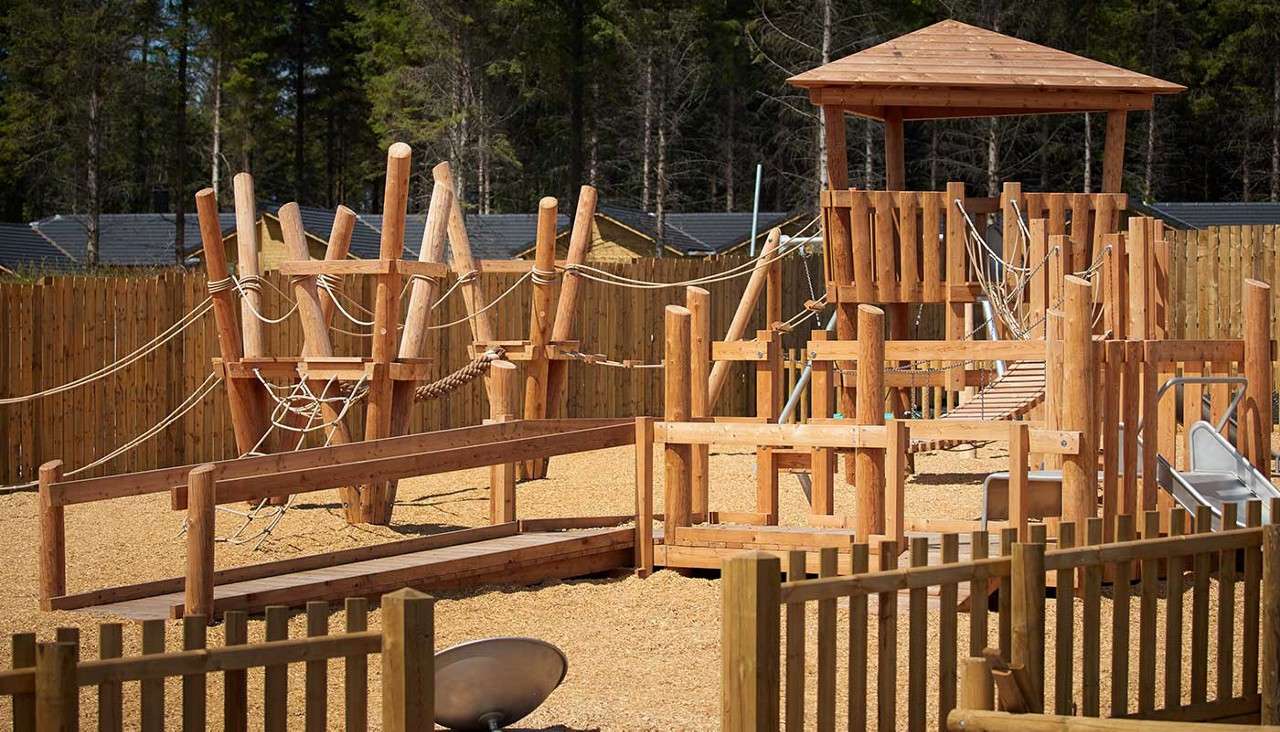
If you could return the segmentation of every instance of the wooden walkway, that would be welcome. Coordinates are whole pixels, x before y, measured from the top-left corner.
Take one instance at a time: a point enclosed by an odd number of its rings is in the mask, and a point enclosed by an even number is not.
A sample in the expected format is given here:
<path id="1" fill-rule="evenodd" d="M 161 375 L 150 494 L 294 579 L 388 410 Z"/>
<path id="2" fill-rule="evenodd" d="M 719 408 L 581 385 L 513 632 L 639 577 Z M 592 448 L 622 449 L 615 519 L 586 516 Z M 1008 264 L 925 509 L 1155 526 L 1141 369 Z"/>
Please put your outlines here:
<path id="1" fill-rule="evenodd" d="M 508 535 L 254 578 L 215 585 L 214 615 L 234 608 L 257 612 L 269 605 L 299 605 L 312 600 L 335 600 L 351 596 L 371 596 L 407 586 L 428 590 L 452 589 L 502 583 L 530 583 L 590 574 L 633 565 L 634 529 L 613 527 L 556 531 L 513 533 Z M 80 607 L 82 611 L 141 620 L 182 616 L 184 593 L 177 591 Z"/>
<path id="2" fill-rule="evenodd" d="M 1046 371 L 1044 361 L 1020 361 L 1010 365 L 1006 372 L 961 405 L 943 415 L 941 419 L 994 421 L 1015 419 L 1027 413 L 1043 400 L 1046 386 Z M 912 452 L 935 450 L 962 444 L 954 441 L 923 441 L 913 441 Z"/>

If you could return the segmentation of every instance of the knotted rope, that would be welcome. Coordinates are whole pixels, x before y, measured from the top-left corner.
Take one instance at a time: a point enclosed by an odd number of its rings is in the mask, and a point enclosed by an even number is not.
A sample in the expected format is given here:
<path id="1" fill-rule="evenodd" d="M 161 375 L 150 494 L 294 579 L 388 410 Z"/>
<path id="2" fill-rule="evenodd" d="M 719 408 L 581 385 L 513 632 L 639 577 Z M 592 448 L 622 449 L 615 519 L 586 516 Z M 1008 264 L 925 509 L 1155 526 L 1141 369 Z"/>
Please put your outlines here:
<path id="1" fill-rule="evenodd" d="M 470 362 L 444 377 L 420 386 L 414 392 L 415 401 L 421 401 L 443 397 L 482 376 L 489 370 L 492 362 L 501 358 L 505 353 L 504 349 L 499 347 L 482 354 Z"/>

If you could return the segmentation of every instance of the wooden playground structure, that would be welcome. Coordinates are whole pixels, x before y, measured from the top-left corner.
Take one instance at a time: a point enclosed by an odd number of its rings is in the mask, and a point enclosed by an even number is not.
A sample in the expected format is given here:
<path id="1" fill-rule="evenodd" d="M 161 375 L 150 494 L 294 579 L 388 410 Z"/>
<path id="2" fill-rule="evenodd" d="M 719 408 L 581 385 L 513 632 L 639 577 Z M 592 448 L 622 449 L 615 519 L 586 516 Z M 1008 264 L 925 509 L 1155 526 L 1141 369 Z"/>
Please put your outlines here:
<path id="1" fill-rule="evenodd" d="M 402 259 L 410 152 L 398 143 L 389 151 L 380 257 L 347 260 L 353 213 L 340 208 L 324 262 L 309 260 L 297 206 L 282 206 L 279 217 L 295 260 L 283 264 L 306 336 L 301 355 L 271 356 L 263 347 L 251 178 L 236 177 L 239 272 L 229 274 L 211 190 L 196 195 L 225 380 L 239 458 L 114 476 L 66 480 L 57 460 L 40 468 L 40 603 L 45 610 L 79 609 L 145 620 L 179 617 L 234 622 L 262 609 L 377 595 L 400 587 L 449 588 L 572 577 L 625 569 L 722 570 L 724 729 L 835 728 L 837 602 L 849 604 L 848 699 L 841 702 L 853 729 L 870 720 L 868 624 L 877 622 L 878 729 L 897 724 L 897 635 L 905 624 L 909 647 L 909 729 L 924 729 L 929 682 L 936 682 L 940 719 L 956 728 L 1012 729 L 1032 722 L 999 713 L 1172 720 L 1280 723 L 1280 494 L 1272 485 L 1273 380 L 1272 289 L 1259 278 L 1244 281 L 1244 332 L 1240 339 L 1181 340 L 1170 338 L 1170 253 L 1161 222 L 1130 214 L 1121 186 L 1126 114 L 1182 87 L 949 21 L 793 78 L 822 109 L 831 181 L 820 197 L 825 294 L 806 305 L 806 319 L 832 306 L 831 324 L 802 343 L 806 371 L 787 394 L 783 343 L 796 321 L 782 317 L 781 259 L 798 248 L 772 231 L 757 261 L 733 275 L 750 277 L 723 340 L 712 336 L 707 282 L 684 283 L 684 303 L 664 308 L 663 415 L 576 420 L 561 412 L 571 361 L 592 361 L 572 337 L 596 191 L 582 189 L 565 260 L 556 260 L 556 199 L 539 201 L 528 338 L 504 340 L 492 331 L 491 301 L 480 287 L 447 164 L 437 166 L 419 259 Z M 1107 113 L 1101 193 L 1033 192 L 1008 181 L 997 196 L 975 196 L 957 181 L 938 191 L 906 191 L 903 124 L 906 120 L 1083 111 Z M 214 572 L 214 511 L 232 503 L 285 510 L 295 494 L 337 488 L 349 522 L 390 523 L 398 479 L 488 467 L 491 525 Z M 64 512 L 76 504 L 160 493 L 186 515 L 186 575 L 117 587 L 69 591 Z M 542 478 L 552 456 L 634 445 L 634 513 L 549 519 L 517 516 L 516 480 Z M 983 514 L 911 521 L 903 508 L 916 454 L 979 444 L 1008 445 L 1008 467 L 985 482 Z M 432 382 L 425 335 L 449 267 L 467 307 L 473 362 Z M 406 435 L 411 405 L 479 377 L 485 380 L 490 416 L 481 426 Z M 844 114 L 884 121 L 886 191 L 849 188 Z M 750 447 L 757 466 L 753 510 L 724 510 L 711 504 L 711 447 Z M 738 362 L 750 364 L 756 388 L 754 415 L 715 415 L 721 390 Z M 371 329 L 369 355 L 335 355 L 328 331 L 337 313 Z M 372 320 L 364 324 L 343 308 L 340 277 L 376 277 Z M 817 603 L 816 709 L 806 710 L 805 603 Z M 794 478 L 806 492 L 809 510 L 801 525 L 782 525 L 780 494 Z M 910 321 L 927 307 L 942 313 L 943 339 L 912 339 Z M 1047 587 L 1054 590 L 1056 669 L 1045 668 Z M 1104 584 L 1113 617 L 1110 657 L 1100 652 Z M 0 678 L 0 693 L 30 693 L 26 671 Z M 1209 653 L 1210 579 L 1217 581 L 1216 647 Z M 1083 605 L 1082 663 L 1074 661 L 1076 598 Z M 1130 704 L 1129 658 L 1137 635 L 1137 705 Z M 970 648 L 961 654 L 957 633 L 960 612 L 969 613 Z M 363 441 L 345 419 L 364 400 Z M 965 56 L 956 70 L 938 70 L 937 52 Z M 1203 443 L 1232 464 L 1205 469 Z M 1109 709 L 1102 706 L 1103 661 L 1112 671 Z M 855 495 L 852 513 L 836 513 L 839 490 Z M 765 329 L 747 332 L 762 297 Z M 804 391 L 808 419 L 788 421 Z M 1210 698 L 1206 670 L 1213 665 L 1219 684 Z M 664 477 L 660 511 L 654 496 L 657 470 Z M 1169 655 L 1160 680 L 1154 663 L 1160 650 Z M 932 606 L 941 610 L 937 633 L 928 624 Z M 1236 588 L 1244 599 L 1237 635 Z M 995 57 L 996 71 L 974 72 Z"/>

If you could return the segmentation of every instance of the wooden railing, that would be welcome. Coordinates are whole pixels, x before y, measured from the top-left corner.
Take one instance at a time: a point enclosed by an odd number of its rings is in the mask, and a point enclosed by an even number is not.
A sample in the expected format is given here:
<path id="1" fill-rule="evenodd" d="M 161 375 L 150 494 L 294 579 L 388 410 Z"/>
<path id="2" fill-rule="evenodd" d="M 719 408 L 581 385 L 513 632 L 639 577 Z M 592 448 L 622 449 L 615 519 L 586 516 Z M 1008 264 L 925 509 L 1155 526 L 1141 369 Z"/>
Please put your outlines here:
<path id="1" fill-rule="evenodd" d="M 1078 537 L 1075 524 L 1060 524 L 1057 548 L 1046 552 L 1043 525 L 1029 527 L 1028 543 L 1016 543 L 1017 530 L 1002 530 L 999 556 L 987 557 L 988 534 L 972 533 L 973 560 L 958 563 L 959 536 L 941 536 L 941 564 L 928 565 L 928 539 L 910 539 L 908 568 L 899 568 L 891 542 L 880 548 L 878 571 L 868 571 L 869 551 L 865 543 L 852 547 L 852 576 L 836 576 L 836 554 L 830 549 L 820 556 L 821 578 L 806 579 L 802 552 L 788 554 L 786 583 L 778 555 L 755 552 L 737 555 L 723 563 L 722 728 L 731 730 L 807 729 L 832 730 L 842 710 L 851 728 L 866 728 L 872 714 L 878 729 L 897 729 L 900 697 L 905 697 L 906 729 L 925 730 L 930 694 L 935 696 L 940 721 L 957 705 L 958 587 L 965 582 L 970 590 L 968 656 L 991 656 L 1018 672 L 1020 690 L 1001 683 L 1002 701 L 1020 692 L 1023 709 L 1073 715 L 1209 721 L 1261 713 L 1264 723 L 1280 718 L 1280 526 L 1261 527 L 1261 503 L 1252 502 L 1243 510 L 1248 527 L 1209 534 L 1209 509 L 1198 511 L 1194 535 L 1186 535 L 1186 512 L 1174 508 L 1167 517 L 1169 536 L 1159 536 L 1160 517 L 1153 511 L 1142 515 L 1143 538 L 1136 541 L 1133 516 L 1116 519 L 1117 542 L 1103 544 L 1101 519 L 1090 519 Z M 817 603 L 816 700 L 807 709 L 806 606 Z M 837 670 L 837 605 L 848 602 L 848 651 L 843 674 Z M 1103 578 L 1111 580 L 1111 646 L 1102 646 Z M 1217 572 L 1216 652 L 1210 653 L 1210 579 Z M 905 628 L 908 652 L 905 690 L 899 688 L 898 634 Z M 1045 584 L 1056 585 L 1054 624 L 1046 628 Z M 1130 661 L 1136 648 L 1137 704 L 1130 702 Z M 905 623 L 898 613 L 899 591 L 910 592 Z M 1242 595 L 1241 635 L 1235 635 L 1236 592 Z M 1102 663 L 1110 667 L 1110 691 L 1104 705 Z M 938 620 L 930 622 L 930 593 L 936 587 Z M 837 704 L 837 685 L 847 678 L 846 700 Z M 1167 657 L 1162 680 L 1157 678 L 1157 654 Z M 877 625 L 876 646 L 869 647 L 868 623 Z M 1053 668 L 1046 670 L 1045 648 L 1054 647 Z M 1183 616 L 1183 595 L 1191 594 L 1190 618 Z M 997 602 L 992 612 L 985 599 L 994 585 Z M 868 613 L 869 596 L 877 596 L 878 612 Z M 868 659 L 876 658 L 876 678 L 869 677 Z M 929 646 L 937 644 L 937 665 L 930 662 Z M 1228 506 L 1229 522 L 1239 517 L 1237 506 Z M 1184 658 L 1184 635 L 1190 627 L 1189 652 Z M 1164 639 L 1158 638 L 1160 615 L 1164 615 Z M 1081 614 L 1080 637 L 1075 639 L 1077 611 Z M 874 708 L 868 694 L 869 683 L 875 683 Z M 1209 669 L 1217 674 L 1211 696 Z"/>
<path id="2" fill-rule="evenodd" d="M 288 729 L 290 711 L 302 706 L 306 729 L 365 730 L 369 725 L 369 655 L 381 654 L 381 728 L 387 730 L 430 730 L 434 722 L 434 598 L 407 588 L 381 597 L 381 631 L 367 631 L 368 601 L 363 598 L 347 599 L 344 633 L 329 634 L 329 603 L 316 601 L 306 606 L 308 637 L 288 639 L 289 609 L 278 605 L 266 608 L 266 641 L 248 644 L 247 613 L 233 610 L 225 614 L 225 645 L 207 648 L 204 616 L 183 617 L 183 649 L 170 651 L 165 648 L 165 620 L 140 622 L 141 656 L 123 656 L 124 628 L 119 622 L 99 625 L 99 659 L 79 659 L 79 628 L 59 628 L 56 640 L 40 642 L 34 633 L 13 634 L 13 669 L 0 672 L 0 695 L 12 698 L 12 729 L 19 731 L 77 729 L 82 718 L 94 719 L 93 711 L 80 706 L 81 688 L 96 688 L 97 729 L 109 731 L 125 729 L 125 682 L 140 682 L 136 715 L 128 726 L 153 731 L 166 728 L 166 679 L 182 677 L 182 691 L 178 703 L 183 729 L 207 729 L 210 676 L 221 677 L 220 689 L 214 680 L 213 697 L 221 697 L 224 729 L 247 730 L 249 713 L 249 672 L 263 669 L 262 726 L 267 731 Z M 330 661 L 343 660 L 343 717 L 331 712 L 329 704 Z M 304 692 L 299 696 L 288 693 L 289 664 L 305 663 Z"/>

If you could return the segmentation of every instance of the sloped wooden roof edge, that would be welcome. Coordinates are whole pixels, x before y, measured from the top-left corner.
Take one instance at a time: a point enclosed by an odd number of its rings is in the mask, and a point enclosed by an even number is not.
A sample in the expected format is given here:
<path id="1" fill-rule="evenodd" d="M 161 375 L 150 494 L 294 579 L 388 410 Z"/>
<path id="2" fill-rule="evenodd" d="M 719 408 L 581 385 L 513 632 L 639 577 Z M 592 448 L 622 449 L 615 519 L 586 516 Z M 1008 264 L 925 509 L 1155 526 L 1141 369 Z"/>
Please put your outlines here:
<path id="1" fill-rule="evenodd" d="M 842 89 L 876 87 L 904 87 L 922 91 L 951 89 L 996 90 L 1018 90 L 1024 92 L 1104 92 L 1148 95 L 1177 93 L 1186 90 L 1182 85 L 953 20 L 944 20 L 789 78 L 787 83 L 805 89 Z"/>

